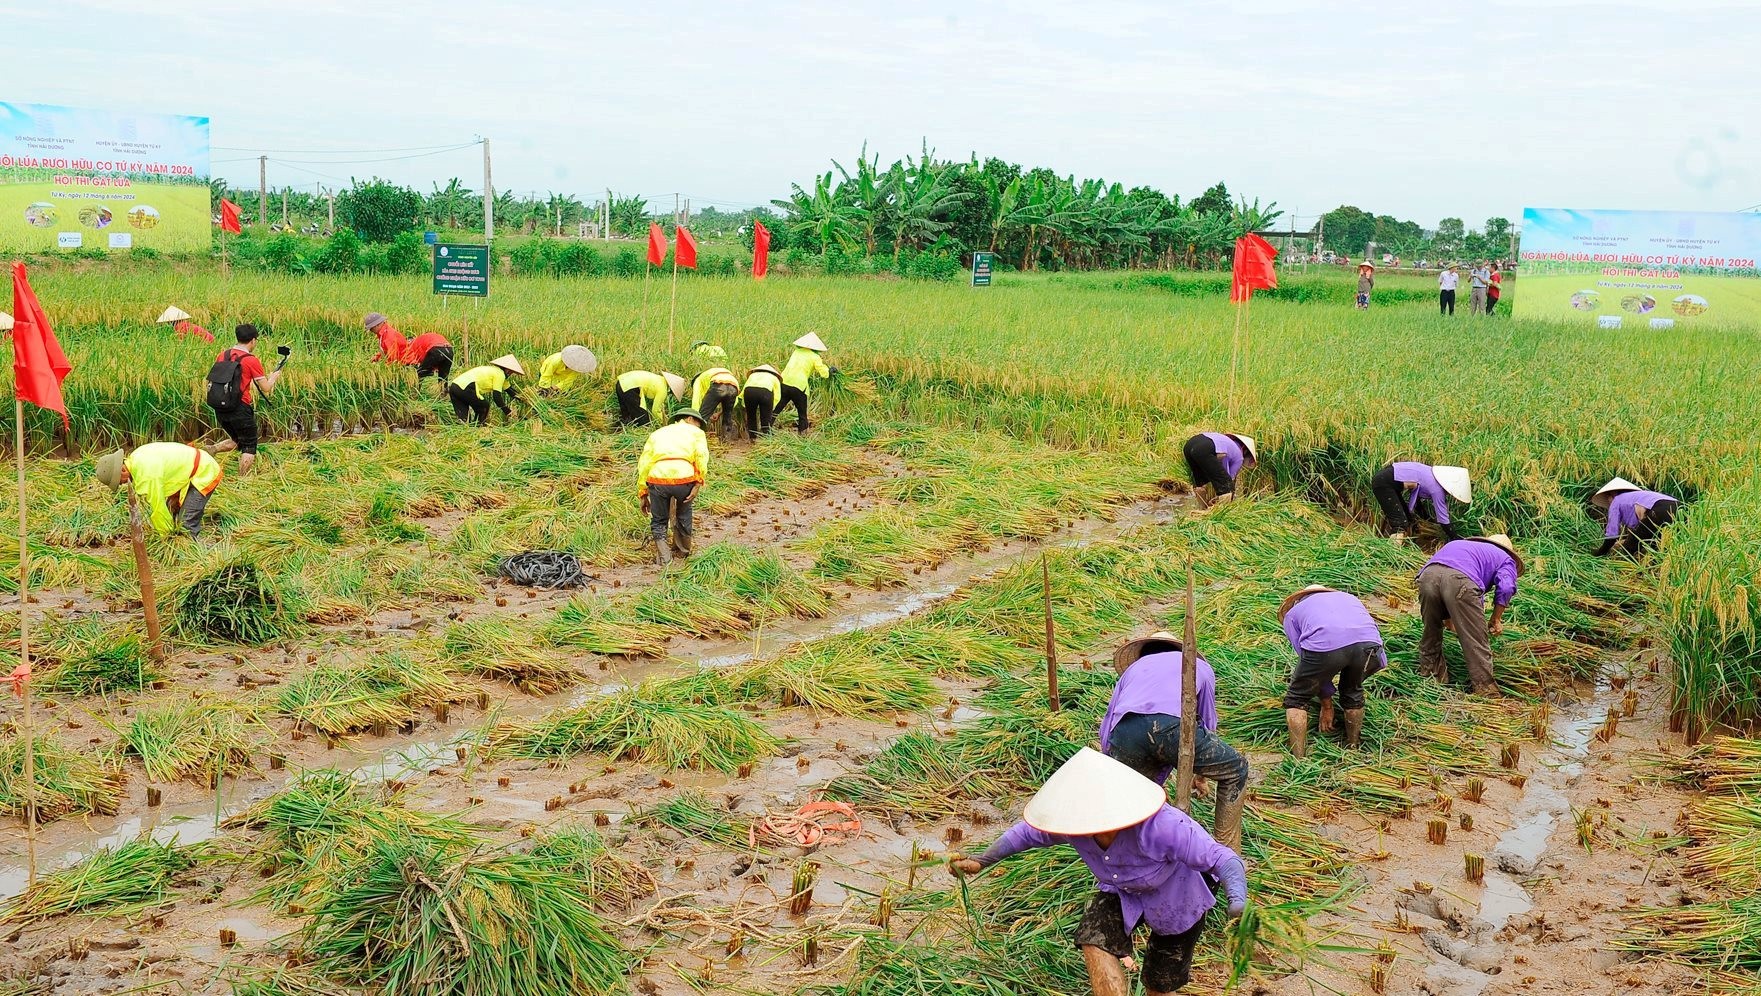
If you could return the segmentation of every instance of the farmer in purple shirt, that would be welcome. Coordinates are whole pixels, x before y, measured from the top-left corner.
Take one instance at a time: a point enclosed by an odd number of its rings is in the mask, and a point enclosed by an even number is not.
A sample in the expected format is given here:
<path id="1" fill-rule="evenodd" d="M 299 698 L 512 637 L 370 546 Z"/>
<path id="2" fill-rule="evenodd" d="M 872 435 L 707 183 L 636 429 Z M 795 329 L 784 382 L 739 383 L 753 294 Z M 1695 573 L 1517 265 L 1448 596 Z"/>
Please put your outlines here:
<path id="1" fill-rule="evenodd" d="M 1623 550 L 1630 555 L 1637 555 L 1641 550 L 1655 545 L 1663 528 L 1672 522 L 1679 509 L 1679 500 L 1666 494 L 1642 489 L 1621 477 L 1615 477 L 1591 498 L 1592 507 L 1606 517 L 1606 526 L 1603 545 L 1593 552 L 1597 556 L 1607 556 L 1625 534 Z"/>
<path id="2" fill-rule="evenodd" d="M 1177 991 L 1189 981 L 1192 958 L 1207 913 L 1216 903 L 1206 875 L 1224 885 L 1230 918 L 1240 917 L 1247 903 L 1246 869 L 1237 854 L 1213 840 L 1195 821 L 1167 804 L 1164 790 L 1123 765 L 1085 747 L 1055 772 L 1025 808 L 1022 819 L 977 859 L 955 855 L 949 865 L 956 875 L 974 874 L 1019 851 L 1062 844 L 1070 845 L 1095 877 L 1098 891 L 1077 926 L 1074 939 L 1084 957 L 1095 996 L 1127 996 L 1129 989 L 1122 962 L 1134 952 L 1132 933 L 1140 923 L 1149 925 L 1150 934 L 1141 981 L 1150 996 Z"/>
<path id="3" fill-rule="evenodd" d="M 1398 461 L 1382 467 L 1370 480 L 1372 493 L 1380 507 L 1391 539 L 1401 542 L 1413 531 L 1417 522 L 1428 519 L 1435 522 L 1451 540 L 1461 538 L 1452 523 L 1448 502 L 1450 496 L 1465 505 L 1471 503 L 1470 474 L 1465 468 L 1449 466 L 1433 466 L 1418 462 Z M 1424 511 L 1420 505 L 1421 501 L 1426 503 Z"/>
<path id="4" fill-rule="evenodd" d="M 1446 542 L 1422 569 L 1418 578 L 1418 592 L 1423 631 L 1419 648 L 1420 672 L 1444 684 L 1449 680 L 1442 651 L 1443 629 L 1452 628 L 1460 642 L 1475 694 L 1498 696 L 1488 637 L 1503 633 L 1502 617 L 1515 594 L 1523 563 L 1508 535 L 1496 534 Z M 1484 604 L 1486 592 L 1494 593 L 1494 609 L 1488 626 Z"/>
<path id="5" fill-rule="evenodd" d="M 1292 755 L 1299 758 L 1306 756 L 1308 702 L 1318 695 L 1322 700 L 1321 732 L 1331 730 L 1332 681 L 1339 680 L 1338 693 L 1344 707 L 1345 741 L 1348 746 L 1357 747 L 1362 729 L 1365 704 L 1363 686 L 1365 678 L 1386 666 L 1386 657 L 1381 635 L 1366 607 L 1356 596 L 1314 584 L 1286 597 L 1278 612 L 1285 633 L 1298 659 L 1284 699 Z"/>
<path id="6" fill-rule="evenodd" d="M 1103 752 L 1162 785 L 1176 766 L 1181 729 L 1184 663 L 1180 640 L 1164 631 L 1128 642 L 1115 652 L 1113 664 L 1119 676 L 1100 726 L 1099 743 Z M 1213 835 L 1227 847 L 1239 850 L 1245 787 L 1251 770 L 1245 757 L 1217 735 L 1216 676 L 1211 666 L 1201 657 L 1195 661 L 1197 720 L 1194 774 L 1216 782 Z"/>
<path id="7" fill-rule="evenodd" d="M 1203 432 L 1186 441 L 1183 452 L 1196 494 L 1207 509 L 1212 504 L 1233 500 L 1236 479 L 1243 467 L 1257 465 L 1257 450 L 1255 440 L 1250 436 L 1213 432 Z M 1202 489 L 1209 486 L 1212 497 L 1207 499 Z"/>

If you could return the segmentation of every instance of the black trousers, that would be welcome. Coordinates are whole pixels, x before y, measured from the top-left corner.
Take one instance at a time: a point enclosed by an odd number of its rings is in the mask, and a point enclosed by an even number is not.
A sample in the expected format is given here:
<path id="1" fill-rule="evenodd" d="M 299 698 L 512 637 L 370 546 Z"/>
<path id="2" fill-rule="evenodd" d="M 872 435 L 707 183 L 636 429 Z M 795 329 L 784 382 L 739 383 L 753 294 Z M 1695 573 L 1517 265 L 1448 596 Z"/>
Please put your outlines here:
<path id="1" fill-rule="evenodd" d="M 1653 547 L 1659 538 L 1664 527 L 1672 523 L 1679 506 L 1675 501 L 1660 501 L 1647 511 L 1646 516 L 1637 523 L 1628 533 L 1624 548 L 1629 553 L 1636 554 L 1643 549 Z"/>
<path id="2" fill-rule="evenodd" d="M 803 433 L 809 428 L 808 409 L 808 394 L 803 390 L 786 384 L 781 387 L 781 401 L 776 405 L 775 416 L 780 418 L 791 405 L 795 406 L 797 413 L 796 429 Z"/>
<path id="3" fill-rule="evenodd" d="M 417 368 L 418 379 L 433 375 L 444 381 L 450 377 L 454 356 L 452 346 L 435 346 L 428 350 L 419 361 Z"/>
<path id="4" fill-rule="evenodd" d="M 491 398 L 486 399 L 480 396 L 477 385 L 473 384 L 468 388 L 462 388 L 455 384 L 448 384 L 448 394 L 456 415 L 461 421 L 474 422 L 481 425 L 487 425 L 490 407 L 492 399 L 506 417 L 511 417 L 511 410 L 504 392 L 492 392 Z"/>
<path id="5" fill-rule="evenodd" d="M 1382 513 L 1388 532 L 1408 532 L 1411 524 L 1406 506 L 1403 486 L 1395 479 L 1393 465 L 1385 466 L 1371 478 L 1371 491 Z"/>
<path id="6" fill-rule="evenodd" d="M 1326 651 L 1301 650 L 1284 698 L 1284 709 L 1305 709 L 1309 702 L 1322 695 L 1323 686 L 1337 679 L 1338 699 L 1345 709 L 1363 709 L 1365 704 L 1364 681 L 1369 665 L 1382 650 L 1382 644 L 1366 642 Z"/>
<path id="7" fill-rule="evenodd" d="M 748 435 L 755 438 L 760 435 L 768 435 L 774 430 L 776 399 L 769 389 L 753 386 L 744 389 L 743 398 Z"/>
<path id="8" fill-rule="evenodd" d="M 1443 289 L 1439 293 L 1440 314 L 1447 315 L 1453 315 L 1455 311 L 1456 295 L 1456 291 L 1452 289 Z"/>
<path id="9" fill-rule="evenodd" d="M 1493 314 L 1499 301 L 1499 297 L 1488 295 L 1486 302 L 1485 314 L 1489 315 Z"/>
<path id="10" fill-rule="evenodd" d="M 618 390 L 616 393 L 618 405 L 618 425 L 623 426 L 643 426 L 651 423 L 651 416 L 642 404 L 640 388 L 632 388 L 627 390 Z"/>
<path id="11" fill-rule="evenodd" d="M 240 454 L 254 454 L 258 453 L 259 427 L 253 405 L 241 405 L 227 412 L 215 411 L 216 421 L 234 442 Z"/>
<path id="12" fill-rule="evenodd" d="M 706 392 L 700 413 L 705 427 L 712 425 L 716 419 L 716 414 L 720 409 L 720 424 L 719 435 L 724 441 L 733 434 L 735 404 L 740 394 L 739 388 L 733 384 L 717 383 L 710 385 Z"/>
<path id="13" fill-rule="evenodd" d="M 1228 475 L 1216 450 L 1216 444 L 1207 436 L 1200 434 L 1189 439 L 1184 446 L 1183 453 L 1195 489 L 1209 484 L 1217 496 L 1231 494 L 1234 489 L 1234 480 Z"/>

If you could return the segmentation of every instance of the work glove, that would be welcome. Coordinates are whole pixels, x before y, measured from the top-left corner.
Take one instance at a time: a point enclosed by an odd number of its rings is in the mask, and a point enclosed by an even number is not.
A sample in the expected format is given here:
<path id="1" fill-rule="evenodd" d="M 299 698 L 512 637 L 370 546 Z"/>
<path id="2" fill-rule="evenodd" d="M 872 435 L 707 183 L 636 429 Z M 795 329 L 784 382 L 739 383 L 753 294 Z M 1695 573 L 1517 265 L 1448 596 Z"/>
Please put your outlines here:
<path id="1" fill-rule="evenodd" d="M 1228 900 L 1227 911 L 1230 919 L 1237 919 L 1245 912 L 1248 894 L 1248 887 L 1245 866 L 1239 857 L 1231 856 L 1224 864 L 1216 869 L 1216 875 L 1223 885 Z"/>

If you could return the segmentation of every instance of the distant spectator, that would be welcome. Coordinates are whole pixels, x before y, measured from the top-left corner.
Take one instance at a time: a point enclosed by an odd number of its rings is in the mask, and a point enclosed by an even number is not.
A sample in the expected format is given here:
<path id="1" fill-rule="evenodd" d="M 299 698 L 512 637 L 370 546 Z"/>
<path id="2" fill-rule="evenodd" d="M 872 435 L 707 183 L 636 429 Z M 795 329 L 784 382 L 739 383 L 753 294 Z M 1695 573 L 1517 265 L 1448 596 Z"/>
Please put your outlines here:
<path id="1" fill-rule="evenodd" d="M 1451 316 L 1455 313 L 1456 296 L 1459 279 L 1458 267 L 1452 263 L 1439 274 L 1439 296 L 1440 314 Z"/>
<path id="2" fill-rule="evenodd" d="M 1365 260 L 1358 266 L 1358 279 L 1356 299 L 1356 307 L 1360 310 L 1367 310 L 1374 284 L 1374 276 L 1375 266 L 1371 261 Z"/>
<path id="3" fill-rule="evenodd" d="M 1502 276 L 1499 263 L 1495 261 L 1490 264 L 1486 308 L 1486 315 L 1493 315 L 1501 295 Z"/>
<path id="4" fill-rule="evenodd" d="M 1471 313 L 1475 315 L 1485 314 L 1486 310 L 1487 293 L 1491 282 L 1491 272 L 1487 265 L 1484 261 L 1479 261 L 1470 274 L 1470 291 Z"/>

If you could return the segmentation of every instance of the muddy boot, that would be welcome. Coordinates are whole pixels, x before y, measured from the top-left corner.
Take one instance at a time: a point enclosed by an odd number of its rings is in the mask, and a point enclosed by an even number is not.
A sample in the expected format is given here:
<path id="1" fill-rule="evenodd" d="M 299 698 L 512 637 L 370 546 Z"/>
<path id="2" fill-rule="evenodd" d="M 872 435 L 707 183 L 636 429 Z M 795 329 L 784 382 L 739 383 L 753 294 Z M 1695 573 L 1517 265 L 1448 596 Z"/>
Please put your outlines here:
<path id="1" fill-rule="evenodd" d="M 1286 709 L 1286 715 L 1289 739 L 1292 756 L 1299 759 L 1306 757 L 1306 743 L 1308 727 L 1308 715 L 1306 709 Z"/>
<path id="2" fill-rule="evenodd" d="M 1364 718 L 1364 709 L 1348 709 L 1344 710 L 1344 741 L 1346 746 L 1356 748 L 1359 744 Z"/>
<path id="3" fill-rule="evenodd" d="M 656 558 L 657 565 L 662 568 L 668 567 L 672 560 L 672 552 L 667 542 L 663 540 L 655 542 L 657 551 Z"/>
<path id="4" fill-rule="evenodd" d="M 672 543 L 673 551 L 676 556 L 681 559 L 686 559 L 690 557 L 692 550 L 692 533 L 680 530 L 675 530 Z"/>
<path id="5" fill-rule="evenodd" d="M 1217 800 L 1214 809 L 1213 837 L 1216 841 L 1237 854 L 1241 854 L 1242 823 L 1245 801 L 1245 792 L 1231 801 Z"/>

